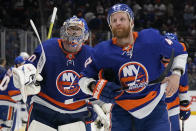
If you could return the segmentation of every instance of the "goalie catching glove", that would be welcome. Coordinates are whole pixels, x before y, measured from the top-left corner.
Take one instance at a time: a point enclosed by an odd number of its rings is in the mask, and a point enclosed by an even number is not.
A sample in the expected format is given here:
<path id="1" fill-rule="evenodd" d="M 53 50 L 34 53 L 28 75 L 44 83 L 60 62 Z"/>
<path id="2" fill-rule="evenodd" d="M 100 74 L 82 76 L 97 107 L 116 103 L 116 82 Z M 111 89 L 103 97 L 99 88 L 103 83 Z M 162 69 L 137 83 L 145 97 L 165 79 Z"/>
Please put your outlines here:
<path id="1" fill-rule="evenodd" d="M 36 73 L 36 69 L 34 65 L 30 64 L 27 64 L 23 65 L 17 68 L 13 68 L 13 82 L 15 87 L 19 89 L 20 89 L 20 90 L 22 97 L 23 101 L 26 102 L 27 98 L 27 96 L 32 95 L 38 94 L 39 93 L 41 88 L 39 82 L 43 80 L 42 76 L 38 73 Z"/>

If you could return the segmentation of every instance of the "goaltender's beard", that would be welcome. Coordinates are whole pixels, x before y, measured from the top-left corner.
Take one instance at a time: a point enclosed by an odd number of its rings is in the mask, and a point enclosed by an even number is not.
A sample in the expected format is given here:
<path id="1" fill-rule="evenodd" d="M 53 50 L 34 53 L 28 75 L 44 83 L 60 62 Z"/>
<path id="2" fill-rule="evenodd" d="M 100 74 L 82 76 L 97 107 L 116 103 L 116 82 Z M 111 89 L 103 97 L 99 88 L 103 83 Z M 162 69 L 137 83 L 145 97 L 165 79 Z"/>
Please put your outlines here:
<path id="1" fill-rule="evenodd" d="M 113 32 L 114 37 L 121 38 L 125 38 L 129 37 L 130 33 L 130 26 L 126 27 L 122 27 L 118 29 L 113 27 L 112 30 L 112 34 Z"/>

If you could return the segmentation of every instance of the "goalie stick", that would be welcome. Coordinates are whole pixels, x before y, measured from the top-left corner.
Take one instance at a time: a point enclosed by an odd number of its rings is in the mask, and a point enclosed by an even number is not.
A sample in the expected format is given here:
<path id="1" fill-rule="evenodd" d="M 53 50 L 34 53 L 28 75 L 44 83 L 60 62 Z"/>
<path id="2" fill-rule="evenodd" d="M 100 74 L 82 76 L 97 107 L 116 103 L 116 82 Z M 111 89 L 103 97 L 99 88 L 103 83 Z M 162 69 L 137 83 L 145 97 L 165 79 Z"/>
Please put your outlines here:
<path id="1" fill-rule="evenodd" d="M 42 70 L 46 61 L 45 53 L 44 50 L 40 37 L 35 25 L 33 21 L 33 20 L 30 19 L 30 23 L 38 39 L 41 46 L 42 53 L 41 54 L 37 64 L 37 73 L 35 74 L 40 73 L 41 73 Z M 48 39 L 52 37 L 51 36 L 53 26 L 57 11 L 57 7 L 54 7 L 53 12 L 51 19 L 50 26 L 48 34 Z"/>
<path id="2" fill-rule="evenodd" d="M 46 60 L 45 52 L 43 46 L 39 35 L 34 23 L 33 20 L 30 19 L 30 23 L 39 41 L 41 48 L 42 51 L 39 59 L 37 65 L 37 67 L 36 76 L 39 72 L 40 74 L 45 64 Z"/>
<path id="3" fill-rule="evenodd" d="M 30 18 L 30 23 L 39 41 L 41 48 L 42 51 L 39 59 L 37 65 L 36 69 L 35 70 L 37 71 L 33 72 L 36 74 L 32 76 L 35 76 L 33 77 L 31 82 L 28 82 L 29 85 L 29 83 L 33 82 L 37 87 L 38 85 L 36 78 L 41 75 L 39 74 L 41 73 L 46 61 L 46 58 L 43 46 L 37 30 L 35 26 L 33 21 Z M 23 101 L 24 101 L 25 104 L 27 100 L 27 89 L 23 86 L 27 85 L 27 83 L 24 83 L 23 81 L 25 78 L 24 77 L 25 76 L 21 75 L 18 74 L 21 74 L 19 70 L 13 69 L 13 73 L 16 75 L 13 75 L 14 86 L 15 85 L 19 85 L 20 87 L 20 89 Z M 33 71 L 33 67 L 35 68 L 34 66 L 33 66 L 31 70 L 32 71 Z M 38 91 L 40 91 L 39 89 L 38 87 Z M 22 78 L 21 76 L 22 76 L 23 76 Z"/>

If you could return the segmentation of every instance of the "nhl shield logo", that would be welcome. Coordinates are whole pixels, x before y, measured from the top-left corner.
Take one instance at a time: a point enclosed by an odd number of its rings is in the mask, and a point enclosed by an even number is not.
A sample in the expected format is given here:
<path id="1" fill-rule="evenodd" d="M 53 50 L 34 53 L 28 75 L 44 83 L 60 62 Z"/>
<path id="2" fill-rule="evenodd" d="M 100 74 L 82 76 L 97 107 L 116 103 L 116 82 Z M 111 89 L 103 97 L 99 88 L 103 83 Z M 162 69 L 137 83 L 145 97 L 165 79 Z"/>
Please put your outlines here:
<path id="1" fill-rule="evenodd" d="M 78 82 L 79 78 L 79 74 L 76 72 L 72 70 L 67 70 L 62 72 L 61 72 L 58 76 L 56 80 L 56 84 L 57 88 L 61 94 L 65 95 L 66 96 L 71 96 L 75 95 L 79 92 L 80 88 L 77 82 Z"/>
<path id="2" fill-rule="evenodd" d="M 129 89 L 127 92 L 128 93 L 136 93 L 140 92 L 144 90 L 148 83 L 148 73 L 146 69 L 141 63 L 135 62 L 128 62 L 121 66 L 121 68 L 120 68 L 118 76 L 122 86 L 127 87 L 128 85 Z"/>

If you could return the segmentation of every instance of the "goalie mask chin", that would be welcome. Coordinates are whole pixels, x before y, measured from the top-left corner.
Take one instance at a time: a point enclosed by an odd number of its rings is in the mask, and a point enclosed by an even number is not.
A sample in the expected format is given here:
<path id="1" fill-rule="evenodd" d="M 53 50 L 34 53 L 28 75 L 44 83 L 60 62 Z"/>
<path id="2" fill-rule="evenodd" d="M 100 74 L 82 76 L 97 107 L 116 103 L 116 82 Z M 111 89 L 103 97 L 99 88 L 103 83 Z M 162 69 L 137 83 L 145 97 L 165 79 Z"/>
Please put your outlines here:
<path id="1" fill-rule="evenodd" d="M 85 20 L 81 18 L 76 18 L 78 17 L 74 16 L 73 17 L 67 20 L 63 23 L 63 25 L 60 30 L 60 38 L 62 39 L 63 43 L 63 44 L 65 48 L 68 52 L 75 52 L 79 51 L 81 47 L 83 42 L 85 42 L 88 38 L 89 35 L 88 28 L 87 24 Z"/>

